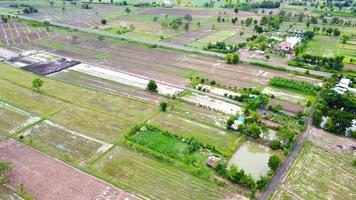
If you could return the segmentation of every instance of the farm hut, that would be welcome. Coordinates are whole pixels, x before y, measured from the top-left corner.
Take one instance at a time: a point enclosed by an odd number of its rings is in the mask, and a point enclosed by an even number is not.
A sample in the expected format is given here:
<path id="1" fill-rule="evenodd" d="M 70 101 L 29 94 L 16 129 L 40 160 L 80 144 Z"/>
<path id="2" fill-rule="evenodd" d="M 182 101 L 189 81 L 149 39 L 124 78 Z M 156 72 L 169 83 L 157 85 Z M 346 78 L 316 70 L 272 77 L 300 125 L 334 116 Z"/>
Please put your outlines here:
<path id="1" fill-rule="evenodd" d="M 213 156 L 209 156 L 206 162 L 206 163 L 209 167 L 216 168 L 221 159 L 222 158 L 217 157 L 219 156 L 211 155 Z"/>

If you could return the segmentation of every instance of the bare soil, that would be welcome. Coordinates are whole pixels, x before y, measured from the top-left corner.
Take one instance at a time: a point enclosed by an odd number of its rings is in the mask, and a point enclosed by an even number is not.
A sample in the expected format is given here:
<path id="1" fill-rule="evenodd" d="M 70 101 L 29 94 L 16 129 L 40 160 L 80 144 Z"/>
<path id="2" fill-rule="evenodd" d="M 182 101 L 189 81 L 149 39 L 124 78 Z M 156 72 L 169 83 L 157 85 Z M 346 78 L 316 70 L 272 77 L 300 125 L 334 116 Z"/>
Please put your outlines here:
<path id="1" fill-rule="evenodd" d="M 99 179 L 84 173 L 46 155 L 30 148 L 12 139 L 8 139 L 0 142 L 0 150 L 1 160 L 9 161 L 15 166 L 7 175 L 9 185 L 17 188 L 21 182 L 24 186 L 26 192 L 37 200 L 77 200 L 92 199 L 101 200 L 140 199 L 136 197 L 112 186 Z"/>

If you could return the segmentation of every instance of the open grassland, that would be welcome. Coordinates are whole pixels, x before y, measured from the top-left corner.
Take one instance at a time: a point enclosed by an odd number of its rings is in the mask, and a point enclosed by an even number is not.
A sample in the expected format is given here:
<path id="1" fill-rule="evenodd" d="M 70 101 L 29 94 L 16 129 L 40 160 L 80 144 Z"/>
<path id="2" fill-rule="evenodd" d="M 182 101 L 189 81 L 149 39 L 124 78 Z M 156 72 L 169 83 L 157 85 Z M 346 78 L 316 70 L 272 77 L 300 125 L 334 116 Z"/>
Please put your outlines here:
<path id="1" fill-rule="evenodd" d="M 315 146 L 311 142 L 307 141 L 299 151 L 297 157 L 283 182 L 279 187 L 279 188 L 272 198 L 273 199 L 298 199 L 309 199 L 313 200 L 332 199 L 338 199 L 351 200 L 356 198 L 356 185 L 354 184 L 356 180 L 356 169 L 351 165 L 351 161 L 348 162 L 320 148 Z"/>
<path id="2" fill-rule="evenodd" d="M 237 146 L 242 139 L 242 136 L 236 133 L 228 131 L 218 128 L 207 125 L 202 124 L 193 120 L 191 120 L 169 113 L 161 113 L 150 119 L 149 123 L 153 124 L 161 128 L 162 130 L 166 130 L 183 137 L 194 137 L 204 144 L 208 144 L 213 146 L 223 154 L 228 157 L 231 155 L 232 151 L 236 149 Z"/>
<path id="3" fill-rule="evenodd" d="M 41 116 L 46 116 L 58 111 L 64 108 L 67 104 L 59 100 L 43 95 L 41 95 L 34 91 L 30 89 L 19 86 L 4 80 L 0 79 L 0 100 L 6 102 L 11 102 L 11 104 L 17 107 L 30 112 L 36 115 Z M 31 80 L 29 80 L 29 85 L 31 85 Z"/>
<path id="4" fill-rule="evenodd" d="M 133 150 L 126 149 L 125 147 L 118 146 L 95 164 L 90 170 L 101 177 L 106 178 L 119 187 L 144 195 L 151 199 L 218 199 L 223 197 L 227 191 L 226 187 L 219 186 L 215 183 L 202 179 L 197 178 L 188 173 L 182 171 L 166 163 L 146 157 L 146 156 Z"/>
<path id="5" fill-rule="evenodd" d="M 324 36 L 318 35 L 317 35 L 309 42 L 307 48 L 306 48 L 304 53 L 319 56 L 328 57 L 343 56 L 345 57 L 344 62 L 346 63 L 350 63 L 350 59 L 356 60 L 356 40 L 351 38 L 352 39 L 345 44 L 341 44 L 339 37 Z"/>
<path id="6" fill-rule="evenodd" d="M 80 105 L 85 107 L 94 109 L 114 116 L 125 120 L 138 122 L 143 121 L 152 115 L 156 111 L 158 111 L 158 105 L 151 103 L 125 97 L 109 95 L 109 94 L 96 93 L 82 101 Z"/>
<path id="7" fill-rule="evenodd" d="M 41 89 L 41 93 L 50 96 L 54 97 L 61 100 L 73 103 L 88 95 L 89 95 L 89 91 L 81 87 L 78 87 L 63 83 L 47 78 L 49 79 L 45 79 L 45 83 Z M 32 89 L 32 80 L 40 76 L 36 75 L 32 73 L 29 73 L 23 70 L 12 67 L 3 63 L 0 63 L 0 74 L 2 74 L 1 78 L 15 84 L 25 88 Z"/>
<path id="8" fill-rule="evenodd" d="M 308 42 L 308 45 L 304 53 L 313 55 L 317 56 L 330 57 L 334 57 L 334 56 L 338 55 L 338 38 L 336 37 L 326 36 L 316 35 L 312 40 Z"/>
<path id="9" fill-rule="evenodd" d="M 102 140 L 113 143 L 120 136 L 132 125 L 129 121 L 117 118 L 93 111 L 85 108 L 77 107 L 70 107 L 48 118 L 52 121 L 68 128 L 75 131 L 84 133 L 89 136 L 97 139 Z"/>
<path id="10" fill-rule="evenodd" d="M 111 32 L 115 34 L 123 30 L 123 27 L 130 28 L 128 27 L 133 26 L 134 28 L 123 34 L 126 35 L 144 39 L 152 41 L 158 41 L 165 38 L 173 37 L 186 32 L 182 26 L 175 30 L 169 27 L 165 27 L 165 28 L 161 26 L 162 23 L 167 24 L 171 23 L 176 17 L 167 15 L 168 16 L 158 15 L 145 15 L 147 14 L 142 15 L 134 13 L 127 15 L 123 16 L 115 20 L 109 20 L 108 24 L 101 27 L 103 30 Z M 195 30 L 198 27 L 192 22 L 189 27 L 189 31 Z"/>

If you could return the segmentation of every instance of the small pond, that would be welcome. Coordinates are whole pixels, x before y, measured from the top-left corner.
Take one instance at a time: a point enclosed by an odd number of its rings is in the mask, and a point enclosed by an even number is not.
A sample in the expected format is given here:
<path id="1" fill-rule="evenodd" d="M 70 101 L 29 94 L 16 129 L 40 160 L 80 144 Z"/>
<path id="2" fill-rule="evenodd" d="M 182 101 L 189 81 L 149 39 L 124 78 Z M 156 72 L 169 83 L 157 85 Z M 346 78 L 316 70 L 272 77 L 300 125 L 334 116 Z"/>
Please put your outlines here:
<path id="1" fill-rule="evenodd" d="M 249 141 L 245 141 L 237 150 L 233 155 L 229 161 L 229 166 L 233 164 L 237 165 L 239 169 L 243 169 L 246 173 L 250 173 L 255 180 L 258 180 L 260 177 L 260 175 L 265 175 L 269 172 L 268 162 L 269 156 L 273 154 L 271 149 L 260 144 Z"/>

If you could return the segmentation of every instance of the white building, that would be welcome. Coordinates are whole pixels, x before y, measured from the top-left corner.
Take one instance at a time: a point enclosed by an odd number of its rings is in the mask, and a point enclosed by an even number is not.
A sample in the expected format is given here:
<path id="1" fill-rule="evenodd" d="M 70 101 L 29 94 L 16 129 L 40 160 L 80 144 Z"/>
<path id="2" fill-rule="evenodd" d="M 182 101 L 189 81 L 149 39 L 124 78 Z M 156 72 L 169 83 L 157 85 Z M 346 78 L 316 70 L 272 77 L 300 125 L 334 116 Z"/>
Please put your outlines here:
<path id="1" fill-rule="evenodd" d="M 355 89 L 349 87 L 349 85 L 351 82 L 351 80 L 346 78 L 342 78 L 338 84 L 332 89 L 340 94 L 343 94 L 348 91 L 353 92 L 354 94 L 355 90 Z"/>

